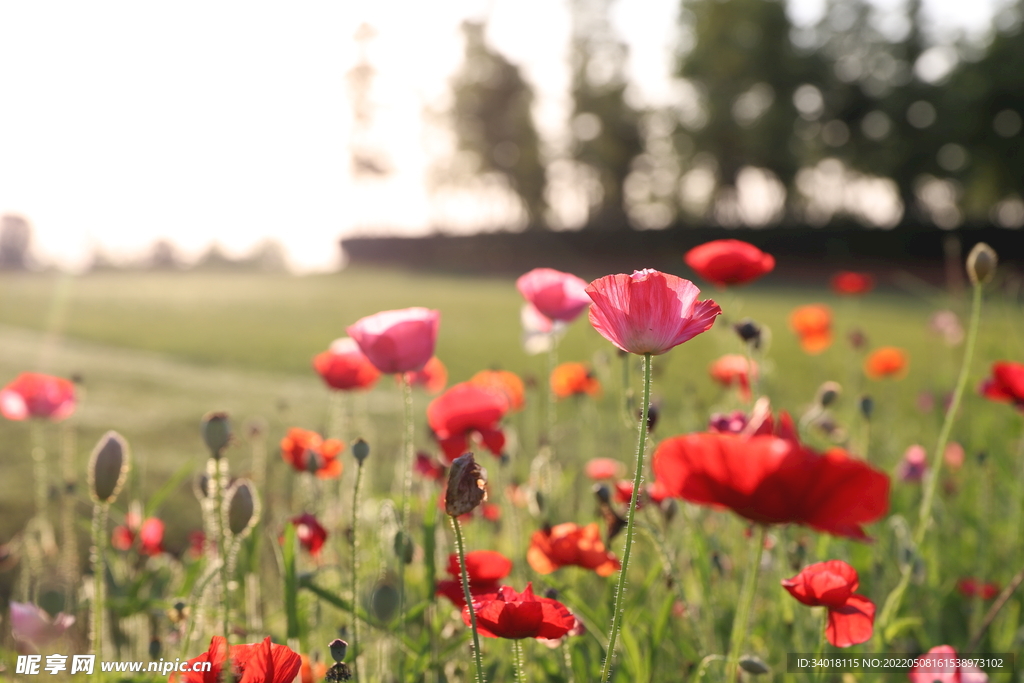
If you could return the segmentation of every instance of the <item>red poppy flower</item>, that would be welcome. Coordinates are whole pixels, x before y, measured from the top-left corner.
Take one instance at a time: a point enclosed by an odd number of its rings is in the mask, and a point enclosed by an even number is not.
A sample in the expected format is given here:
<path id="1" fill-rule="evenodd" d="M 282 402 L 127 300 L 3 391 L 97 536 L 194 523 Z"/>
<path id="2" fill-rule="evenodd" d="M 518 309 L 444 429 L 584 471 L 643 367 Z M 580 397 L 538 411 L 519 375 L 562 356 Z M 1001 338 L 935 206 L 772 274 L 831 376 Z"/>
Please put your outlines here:
<path id="1" fill-rule="evenodd" d="M 902 349 L 895 347 L 881 347 L 870 354 L 866 360 L 864 366 L 865 372 L 870 379 L 877 380 L 889 377 L 900 378 L 904 377 L 908 371 L 909 361 L 907 353 Z"/>
<path id="2" fill-rule="evenodd" d="M 548 319 L 569 322 L 575 319 L 592 302 L 585 292 L 587 283 L 577 276 L 548 268 L 537 268 L 519 277 L 516 284 L 517 288 L 526 300 Z"/>
<path id="3" fill-rule="evenodd" d="M 858 295 L 866 293 L 872 290 L 874 286 L 874 279 L 870 274 L 858 272 L 846 271 L 840 271 L 833 276 L 831 280 L 831 286 L 834 291 L 841 295 Z"/>
<path id="4" fill-rule="evenodd" d="M 494 596 L 488 596 L 473 604 L 479 633 L 485 636 L 512 639 L 534 638 L 555 639 L 565 636 L 576 626 L 576 618 L 563 604 L 553 599 L 534 596 L 532 589 L 532 584 L 528 584 L 523 593 L 517 593 L 512 587 L 502 586 Z M 462 615 L 467 627 L 471 622 L 469 608 L 464 606 Z"/>
<path id="5" fill-rule="evenodd" d="M 321 435 L 315 432 L 298 428 L 290 428 L 287 434 L 280 442 L 282 458 L 298 471 L 314 473 L 318 478 L 335 478 L 341 475 L 343 464 L 338 458 L 344 447 L 343 443 L 335 439 L 323 439 Z"/>
<path id="6" fill-rule="evenodd" d="M 623 504 L 629 505 L 631 501 L 633 492 L 633 485 L 632 481 L 626 480 L 621 480 L 614 483 L 615 500 Z M 641 489 L 640 495 L 638 496 L 637 505 L 638 510 L 643 507 L 645 490 Z"/>
<path id="7" fill-rule="evenodd" d="M 980 393 L 987 398 L 995 401 L 1013 403 L 1019 410 L 1024 410 L 1024 364 L 1010 361 L 999 361 L 992 364 L 991 377 L 984 380 L 980 388 Z"/>
<path id="8" fill-rule="evenodd" d="M 308 513 L 304 513 L 289 520 L 296 527 L 296 536 L 301 546 L 306 549 L 313 558 L 317 557 L 327 538 L 327 531 L 318 521 L 314 515 Z"/>
<path id="9" fill-rule="evenodd" d="M 713 300 L 697 301 L 699 290 L 691 281 L 650 269 L 646 269 L 629 275 L 621 274 L 605 276 L 591 283 L 586 290 L 594 302 L 589 314 L 590 322 L 597 331 L 617 347 L 631 353 L 660 355 L 711 328 L 716 317 L 722 313 L 720 308 Z"/>
<path id="10" fill-rule="evenodd" d="M 951 666 L 944 663 L 958 660 L 956 649 L 948 645 L 942 645 L 930 649 L 926 654 L 918 658 L 915 665 L 907 675 L 911 683 L 987 683 L 988 677 L 984 672 L 975 667 L 967 667 Z M 944 665 L 936 665 L 932 663 L 941 661 Z"/>
<path id="11" fill-rule="evenodd" d="M 111 546 L 118 550 L 127 551 L 134 545 L 136 539 L 140 540 L 140 550 L 143 554 L 151 556 L 160 554 L 163 550 L 162 544 L 165 528 L 164 522 L 157 518 L 148 518 L 140 523 L 139 516 L 130 512 L 126 517 L 126 525 L 114 527 L 111 537 Z"/>
<path id="12" fill-rule="evenodd" d="M 36 373 L 26 372 L 19 375 L 0 391 L 0 412 L 5 417 L 12 420 L 23 420 L 29 418 L 45 418 L 54 421 L 59 421 L 71 415 L 76 407 L 75 388 L 71 381 L 62 378 Z"/>
<path id="13" fill-rule="evenodd" d="M 525 403 L 525 388 L 522 380 L 514 373 L 502 370 L 484 370 L 475 374 L 469 381 L 472 384 L 486 388 L 495 389 L 503 392 L 509 400 L 510 410 L 517 411 L 523 408 Z"/>
<path id="14" fill-rule="evenodd" d="M 361 350 L 378 370 L 384 373 L 401 373 L 421 370 L 434 354 L 440 316 L 440 312 L 420 307 L 383 311 L 361 319 L 347 329 L 348 334 L 355 340 Z"/>
<path id="15" fill-rule="evenodd" d="M 783 439 L 799 441 L 794 421 L 787 411 L 780 411 L 777 424 L 771 413 L 770 402 L 763 396 L 755 405 L 749 415 L 745 412 L 740 410 L 727 414 L 714 413 L 709 420 L 708 431 L 713 433 L 732 434 L 751 436 L 773 435 Z"/>
<path id="16" fill-rule="evenodd" d="M 313 367 L 329 387 L 336 390 L 346 390 L 367 389 L 373 386 L 381 375 L 377 369 L 362 352 L 354 339 L 346 337 L 334 341 L 328 351 L 316 355 L 313 360 Z"/>
<path id="17" fill-rule="evenodd" d="M 723 239 L 706 243 L 690 250 L 684 257 L 685 263 L 698 273 L 702 278 L 720 286 L 738 285 L 753 281 L 772 271 L 775 265 L 775 259 L 749 243 L 733 239 Z"/>
<path id="18" fill-rule="evenodd" d="M 984 600 L 990 600 L 996 597 L 1001 591 L 999 584 L 992 582 L 983 582 L 978 580 L 973 577 L 966 577 L 961 579 L 957 583 L 957 590 L 963 595 L 971 598 L 978 597 Z"/>
<path id="19" fill-rule="evenodd" d="M 827 608 L 828 614 L 826 637 L 829 643 L 836 647 L 846 647 L 865 642 L 871 638 L 875 613 L 875 604 L 863 596 L 853 594 L 859 584 L 858 575 L 852 566 L 840 560 L 832 560 L 807 566 L 796 576 L 781 582 L 788 592 L 801 603 L 813 607 L 823 606 Z"/>
<path id="20" fill-rule="evenodd" d="M 584 363 L 569 362 L 558 365 L 552 372 L 550 379 L 550 386 L 555 396 L 560 399 L 576 395 L 586 394 L 594 397 L 601 393 L 601 384 L 592 374 L 589 368 Z"/>
<path id="21" fill-rule="evenodd" d="M 749 360 L 746 356 L 739 354 L 726 354 L 714 361 L 709 368 L 709 372 L 713 380 L 727 387 L 738 385 L 741 396 L 745 400 L 749 400 L 751 396 L 750 387 L 751 380 L 759 375 L 757 364 Z"/>
<path id="22" fill-rule="evenodd" d="M 745 437 L 728 434 L 702 433 L 669 438 L 660 443 L 653 457 L 653 468 L 657 479 L 671 495 L 698 504 L 726 507 L 745 518 L 761 524 L 798 523 L 830 534 L 863 540 L 867 537 L 861 525 L 880 519 L 888 510 L 890 481 L 888 476 L 837 448 L 820 455 L 795 440 L 768 436 Z"/>
<path id="23" fill-rule="evenodd" d="M 799 307 L 792 312 L 789 320 L 791 328 L 799 337 L 801 346 L 806 353 L 817 354 L 827 349 L 832 344 L 832 313 L 828 307 L 820 304 L 813 304 Z"/>
<path id="24" fill-rule="evenodd" d="M 422 387 L 430 394 L 436 394 L 443 390 L 447 384 L 448 380 L 448 371 L 444 364 L 435 356 L 428 361 L 420 371 L 410 372 L 405 373 L 405 380 L 413 387 Z"/>
<path id="25" fill-rule="evenodd" d="M 427 412 L 428 424 L 436 436 L 447 458 L 452 460 L 468 450 L 469 436 L 478 435 L 489 450 L 496 456 L 500 456 L 505 444 L 505 436 L 497 425 L 509 408 L 509 402 L 503 393 L 465 382 L 454 385 L 428 405 Z"/>
<path id="26" fill-rule="evenodd" d="M 444 481 L 446 469 L 442 463 L 428 454 L 423 452 L 417 452 L 414 461 L 413 471 L 426 479 L 438 482 Z"/>
<path id="27" fill-rule="evenodd" d="M 474 599 L 496 594 L 500 588 L 499 581 L 510 573 L 513 562 L 497 551 L 482 550 L 466 553 L 466 567 L 469 578 L 470 592 Z M 466 604 L 461 578 L 461 568 L 456 554 L 450 554 L 446 572 L 454 578 L 437 581 L 436 594 L 445 596 L 461 610 Z"/>
<path id="28" fill-rule="evenodd" d="M 588 461 L 585 467 L 585 472 L 588 477 L 593 480 L 614 479 L 621 477 L 625 470 L 625 466 L 622 462 L 609 458 L 595 458 Z"/>
<path id="29" fill-rule="evenodd" d="M 597 524 L 593 523 L 583 527 L 571 522 L 542 529 L 534 533 L 527 554 L 527 561 L 533 570 L 541 574 L 549 574 L 564 566 L 577 566 L 593 570 L 600 576 L 609 576 L 620 569 L 621 564 L 614 554 L 607 550 L 600 537 L 600 532 Z"/>
<path id="30" fill-rule="evenodd" d="M 230 647 L 230 657 L 233 674 L 232 680 L 242 683 L 291 683 L 299 672 L 301 665 L 301 656 L 284 645 L 272 644 L 269 636 L 260 643 L 234 645 Z M 169 681 L 173 683 L 220 683 L 222 670 L 228 657 L 228 644 L 223 636 L 214 636 L 207 652 L 189 660 L 187 672 L 171 674 Z M 212 664 L 210 671 L 196 671 L 196 664 L 208 662 Z"/>

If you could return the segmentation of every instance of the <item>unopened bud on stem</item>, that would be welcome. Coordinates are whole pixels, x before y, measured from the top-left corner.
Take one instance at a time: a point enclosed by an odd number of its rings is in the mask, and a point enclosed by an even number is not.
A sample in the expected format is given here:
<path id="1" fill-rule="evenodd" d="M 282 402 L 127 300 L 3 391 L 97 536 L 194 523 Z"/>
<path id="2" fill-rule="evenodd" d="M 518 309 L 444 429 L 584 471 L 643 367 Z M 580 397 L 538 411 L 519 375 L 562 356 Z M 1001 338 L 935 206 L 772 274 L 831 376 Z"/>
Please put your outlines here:
<path id="1" fill-rule="evenodd" d="M 998 259 L 996 252 L 986 243 L 981 242 L 974 246 L 967 257 L 966 268 L 970 281 L 975 285 L 988 283 L 993 277 L 996 270 Z"/>

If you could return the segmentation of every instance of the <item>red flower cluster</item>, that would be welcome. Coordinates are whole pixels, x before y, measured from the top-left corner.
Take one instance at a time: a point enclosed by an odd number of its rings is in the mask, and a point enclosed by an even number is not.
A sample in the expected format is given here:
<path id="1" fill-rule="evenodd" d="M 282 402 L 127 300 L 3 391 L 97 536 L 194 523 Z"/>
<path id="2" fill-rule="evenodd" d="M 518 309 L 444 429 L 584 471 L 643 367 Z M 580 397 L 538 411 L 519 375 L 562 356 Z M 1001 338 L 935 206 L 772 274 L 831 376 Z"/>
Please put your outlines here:
<path id="1" fill-rule="evenodd" d="M 996 597 L 1001 591 L 999 584 L 992 582 L 982 582 L 973 577 L 964 577 L 957 582 L 957 589 L 963 596 L 971 598 L 978 597 L 984 600 L 990 600 Z"/>
<path id="2" fill-rule="evenodd" d="M 42 418 L 58 421 L 71 415 L 76 407 L 75 388 L 71 381 L 62 378 L 36 373 L 26 372 L 21 374 L 0 391 L 0 414 L 11 420 L 23 420 L 29 418 Z"/>
<path id="3" fill-rule="evenodd" d="M 840 560 L 832 560 L 807 566 L 795 577 L 782 581 L 782 586 L 801 603 L 812 607 L 825 606 L 828 611 L 826 637 L 829 643 L 836 647 L 846 647 L 865 642 L 871 638 L 876 607 L 868 598 L 853 594 L 859 584 L 858 574 L 852 566 Z"/>
<path id="4" fill-rule="evenodd" d="M 438 439 L 445 456 L 451 461 L 469 449 L 469 438 L 475 435 L 480 437 L 486 447 L 496 456 L 500 456 L 505 444 L 505 437 L 498 424 L 509 408 L 509 401 L 503 393 L 465 382 L 453 386 L 429 404 L 427 410 L 428 424 Z"/>
<path id="5" fill-rule="evenodd" d="M 684 261 L 703 278 L 719 286 L 739 285 L 753 281 L 772 271 L 775 265 L 775 259 L 751 244 L 736 239 L 723 239 L 706 243 L 688 251 L 684 257 Z"/>
<path id="6" fill-rule="evenodd" d="M 795 440 L 769 436 L 748 437 L 717 433 L 701 433 L 674 437 L 661 441 L 653 457 L 653 468 L 658 481 L 670 495 L 698 504 L 726 507 L 745 518 L 760 524 L 798 523 L 830 534 L 863 540 L 867 537 L 861 525 L 880 519 L 888 511 L 890 482 L 887 475 L 837 448 L 820 455 Z"/>
<path id="7" fill-rule="evenodd" d="M 534 533 L 527 554 L 527 562 L 538 574 L 549 574 L 564 566 L 578 566 L 595 571 L 599 576 L 608 576 L 621 569 L 621 564 L 614 554 L 607 550 L 600 537 L 600 532 L 596 522 L 583 527 L 573 523 L 564 523 L 555 526 L 545 528 Z"/>
<path id="8" fill-rule="evenodd" d="M 555 599 L 534 596 L 531 583 L 522 593 L 517 593 L 512 587 L 502 586 L 496 594 L 484 597 L 473 604 L 479 633 L 487 637 L 514 639 L 532 638 L 557 639 L 567 635 L 576 625 L 576 617 L 562 604 Z M 472 622 L 468 606 L 463 608 L 462 617 L 467 626 Z"/>
<path id="9" fill-rule="evenodd" d="M 301 664 L 301 656 L 284 645 L 272 644 L 269 636 L 260 643 L 234 645 L 230 647 L 230 660 L 233 671 L 231 676 L 224 676 L 223 680 L 234 680 L 243 683 L 292 683 L 299 671 Z M 213 636 L 208 651 L 188 661 L 188 672 L 182 674 L 172 673 L 169 682 L 176 683 L 220 683 L 222 679 L 222 670 L 228 658 L 228 644 L 223 636 Z M 212 666 L 210 671 L 194 671 L 196 664 L 210 662 Z"/>
<path id="10" fill-rule="evenodd" d="M 328 350 L 315 356 L 313 360 L 313 367 L 331 389 L 338 390 L 348 390 L 367 389 L 373 386 L 380 377 L 380 373 L 362 352 L 355 340 L 345 337 L 334 341 Z"/>
<path id="11" fill-rule="evenodd" d="M 513 562 L 497 551 L 482 550 L 466 553 L 466 567 L 469 578 L 470 593 L 474 600 L 482 599 L 486 596 L 494 596 L 500 590 L 499 581 L 510 573 Z M 461 578 L 461 568 L 456 554 L 450 554 L 446 572 L 454 578 L 437 581 L 436 595 L 443 595 L 459 608 L 465 607 L 466 603 Z"/>
<path id="12" fill-rule="evenodd" d="M 980 393 L 987 398 L 995 401 L 1013 403 L 1019 410 L 1024 410 L 1024 364 L 1010 361 L 999 361 L 992 364 L 991 377 L 984 380 L 980 388 Z"/>
<path id="13" fill-rule="evenodd" d="M 290 428 L 287 434 L 280 442 L 282 458 L 298 471 L 314 473 L 318 478 L 335 478 L 341 476 L 343 464 L 338 458 L 345 446 L 336 439 L 325 439 L 318 433 L 298 428 Z"/>
<path id="14" fill-rule="evenodd" d="M 159 554 L 164 551 L 162 544 L 165 528 L 164 522 L 157 518 L 148 518 L 142 521 L 137 513 L 129 512 L 126 517 L 126 523 L 115 527 L 111 536 L 111 546 L 118 550 L 127 551 L 134 545 L 137 538 L 140 542 L 140 550 L 143 554 L 151 556 Z"/>

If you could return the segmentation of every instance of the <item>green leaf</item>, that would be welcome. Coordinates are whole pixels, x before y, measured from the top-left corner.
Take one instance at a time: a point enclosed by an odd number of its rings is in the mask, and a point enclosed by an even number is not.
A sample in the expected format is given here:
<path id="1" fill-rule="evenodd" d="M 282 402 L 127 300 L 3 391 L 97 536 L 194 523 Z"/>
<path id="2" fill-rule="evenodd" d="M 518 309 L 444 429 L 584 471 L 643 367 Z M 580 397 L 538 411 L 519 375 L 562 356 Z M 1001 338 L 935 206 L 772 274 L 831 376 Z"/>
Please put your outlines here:
<path id="1" fill-rule="evenodd" d="M 905 617 L 894 620 L 885 628 L 884 638 L 886 642 L 890 642 L 904 632 L 912 629 L 921 626 L 923 620 L 919 617 Z"/>
<path id="2" fill-rule="evenodd" d="M 283 546 L 284 582 L 284 595 L 287 626 L 287 635 L 288 639 L 299 638 L 300 632 L 300 625 L 298 613 L 298 590 L 299 586 L 296 573 L 297 538 L 295 525 L 289 523 L 285 530 Z"/>

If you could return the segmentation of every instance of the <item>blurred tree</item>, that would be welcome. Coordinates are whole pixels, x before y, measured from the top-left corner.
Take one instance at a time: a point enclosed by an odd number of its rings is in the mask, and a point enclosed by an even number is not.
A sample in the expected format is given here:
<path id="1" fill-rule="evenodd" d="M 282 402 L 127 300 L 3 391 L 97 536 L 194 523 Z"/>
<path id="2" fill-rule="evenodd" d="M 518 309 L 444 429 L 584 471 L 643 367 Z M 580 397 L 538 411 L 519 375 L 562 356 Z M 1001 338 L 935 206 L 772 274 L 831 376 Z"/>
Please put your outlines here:
<path id="1" fill-rule="evenodd" d="M 391 166 L 386 154 L 373 140 L 375 108 L 371 96 L 373 81 L 376 71 L 369 59 L 369 45 L 377 33 L 373 27 L 365 23 L 360 25 L 354 36 L 359 54 L 357 62 L 347 74 L 353 117 L 350 147 L 352 172 L 355 177 L 381 177 L 390 174 Z"/>
<path id="2" fill-rule="evenodd" d="M 168 239 L 160 239 L 153 244 L 146 268 L 154 270 L 175 270 L 179 268 L 181 264 L 174 246 Z"/>
<path id="3" fill-rule="evenodd" d="M 24 217 L 13 214 L 7 214 L 0 217 L 0 269 L 7 270 L 25 270 L 28 265 L 28 251 L 31 241 L 31 227 L 29 223 Z"/>
<path id="4" fill-rule="evenodd" d="M 571 7 L 573 20 L 572 59 L 572 92 L 574 103 L 571 130 L 573 138 L 573 158 L 591 169 L 596 175 L 601 190 L 600 196 L 593 199 L 585 228 L 606 231 L 630 228 L 626 210 L 624 184 L 632 169 L 632 162 L 644 150 L 640 127 L 640 113 L 627 102 L 625 94 L 628 85 L 624 70 L 627 53 L 627 46 L 614 35 L 608 16 L 612 0 L 573 0 Z"/>
<path id="5" fill-rule="evenodd" d="M 520 198 L 528 215 L 527 231 L 543 229 L 547 205 L 544 196 L 546 181 L 545 168 L 541 158 L 540 141 L 532 116 L 533 91 L 516 66 L 486 43 L 484 23 L 468 21 L 461 25 L 465 36 L 465 63 L 453 81 L 454 101 L 452 113 L 458 149 L 473 155 L 477 172 L 500 174 Z"/>

